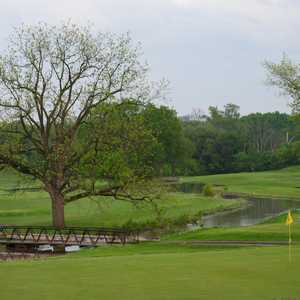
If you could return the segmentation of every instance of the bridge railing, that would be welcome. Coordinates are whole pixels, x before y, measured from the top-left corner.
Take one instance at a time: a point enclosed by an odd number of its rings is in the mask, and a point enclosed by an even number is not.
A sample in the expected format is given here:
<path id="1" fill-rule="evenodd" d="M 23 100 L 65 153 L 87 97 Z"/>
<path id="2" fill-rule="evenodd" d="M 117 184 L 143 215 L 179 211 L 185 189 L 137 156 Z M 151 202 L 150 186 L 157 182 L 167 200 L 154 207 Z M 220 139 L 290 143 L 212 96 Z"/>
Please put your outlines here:
<path id="1" fill-rule="evenodd" d="M 54 245 L 63 245 L 94 246 L 105 243 L 119 243 L 124 244 L 129 242 L 131 243 L 135 243 L 139 241 L 139 231 L 121 228 L 87 227 L 67 227 L 60 229 L 49 226 L 16 226 L 0 225 L 0 244 L 30 244 L 41 245 L 45 244 Z"/>

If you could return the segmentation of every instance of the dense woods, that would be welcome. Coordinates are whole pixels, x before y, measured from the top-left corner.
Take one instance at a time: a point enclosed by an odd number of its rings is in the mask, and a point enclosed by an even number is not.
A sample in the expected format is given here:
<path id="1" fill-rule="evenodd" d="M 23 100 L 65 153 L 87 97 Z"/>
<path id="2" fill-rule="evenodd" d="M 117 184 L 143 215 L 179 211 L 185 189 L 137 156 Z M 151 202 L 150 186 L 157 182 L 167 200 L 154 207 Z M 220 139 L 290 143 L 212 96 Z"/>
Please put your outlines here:
<path id="1" fill-rule="evenodd" d="M 107 103 L 99 104 L 90 114 L 86 121 L 79 127 L 77 149 L 85 149 L 86 145 L 94 145 L 93 150 L 85 153 L 76 168 L 80 168 L 80 175 L 78 180 L 85 180 L 85 184 L 93 184 L 88 178 L 104 178 L 113 180 L 114 184 L 128 184 L 143 178 L 144 180 L 164 176 L 198 175 L 249 171 L 259 171 L 276 169 L 300 163 L 300 135 L 297 116 L 290 115 L 278 112 L 266 113 L 257 113 L 241 116 L 239 112 L 239 107 L 233 104 L 227 104 L 222 111 L 216 107 L 210 107 L 208 115 L 193 114 L 182 117 L 178 116 L 176 111 L 166 106 L 156 106 L 150 103 L 143 104 L 130 100 L 119 103 Z M 1 138 L 2 148 L 9 137 L 7 128 L 8 124 L 2 123 Z M 25 152 L 24 156 L 33 166 L 38 161 L 32 151 Z M 24 139 L 24 146 L 30 144 L 29 140 Z M 22 126 L 14 123 L 13 128 Z M 74 196 L 67 201 L 77 200 Z"/>
<path id="2" fill-rule="evenodd" d="M 257 113 L 241 116 L 237 105 L 227 104 L 222 111 L 216 107 L 210 107 L 208 115 L 196 113 L 183 117 L 178 116 L 176 111 L 166 106 L 156 106 L 152 104 L 140 105 L 134 102 L 129 101 L 120 105 L 113 105 L 99 106 L 97 115 L 105 115 L 114 129 L 104 128 L 105 124 L 104 119 L 100 120 L 95 129 L 91 131 L 95 137 L 95 132 L 108 132 L 108 141 L 114 136 L 113 148 L 108 149 L 103 166 L 108 166 L 110 162 L 121 175 L 120 169 L 133 176 L 133 171 L 142 168 L 142 173 L 147 174 L 151 177 L 160 176 L 197 175 L 250 171 L 258 171 L 269 170 L 299 164 L 300 147 L 299 124 L 297 116 L 279 112 Z M 82 141 L 86 141 L 88 136 L 84 136 Z"/>
<path id="3" fill-rule="evenodd" d="M 283 113 L 276 112 L 270 113 L 256 113 L 243 116 L 240 116 L 239 107 L 232 104 L 227 104 L 222 111 L 215 107 L 209 108 L 209 115 L 193 118 L 193 116 L 185 117 L 182 122 L 182 126 L 184 134 L 193 145 L 193 153 L 191 157 L 193 162 L 194 168 L 188 170 L 189 174 L 195 175 L 202 174 L 210 174 L 249 171 L 257 171 L 273 169 L 299 163 L 298 156 L 298 144 L 299 136 L 296 117 Z"/>
<path id="4" fill-rule="evenodd" d="M 241 116 L 238 106 L 230 103 L 221 110 L 216 107 L 210 107 L 208 115 L 196 113 L 182 117 L 177 116 L 176 111 L 164 106 L 145 105 L 138 110 L 140 121 L 144 124 L 139 126 L 152 137 L 152 142 L 147 146 L 150 154 L 144 161 L 144 166 L 148 166 L 153 176 L 199 175 L 248 171 L 258 171 L 276 169 L 291 165 L 299 164 L 300 151 L 299 130 L 297 116 L 279 112 L 257 113 Z M 125 156 L 132 156 L 128 151 Z M 142 152 L 139 152 L 140 157 Z"/>

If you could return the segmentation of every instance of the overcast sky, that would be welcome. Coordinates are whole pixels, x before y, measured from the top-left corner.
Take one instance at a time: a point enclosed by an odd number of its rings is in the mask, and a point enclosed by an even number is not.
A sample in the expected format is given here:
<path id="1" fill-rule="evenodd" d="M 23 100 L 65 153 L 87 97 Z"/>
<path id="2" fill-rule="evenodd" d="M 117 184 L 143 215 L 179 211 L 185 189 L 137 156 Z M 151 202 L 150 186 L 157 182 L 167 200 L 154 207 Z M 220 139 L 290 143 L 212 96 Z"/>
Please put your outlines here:
<path id="1" fill-rule="evenodd" d="M 118 32 L 131 32 L 133 39 L 142 43 L 146 58 L 151 68 L 151 77 L 156 80 L 166 77 L 170 82 L 170 103 L 181 115 L 189 113 L 194 109 L 206 110 L 210 104 L 221 108 L 225 103 L 232 102 L 241 106 L 242 113 L 261 111 L 288 111 L 287 98 L 280 97 L 275 89 L 265 85 L 266 73 L 262 66 L 263 60 L 279 61 L 284 53 L 296 61 L 300 61 L 300 17 L 300 0 L 83 0 L 1 0 L 0 34 L 1 48 L 5 47 L 6 39 L 14 27 L 24 23 L 36 24 L 39 20 L 55 24 L 61 21 L 70 19 L 74 22 L 85 23 L 92 22 L 98 30 Z"/>

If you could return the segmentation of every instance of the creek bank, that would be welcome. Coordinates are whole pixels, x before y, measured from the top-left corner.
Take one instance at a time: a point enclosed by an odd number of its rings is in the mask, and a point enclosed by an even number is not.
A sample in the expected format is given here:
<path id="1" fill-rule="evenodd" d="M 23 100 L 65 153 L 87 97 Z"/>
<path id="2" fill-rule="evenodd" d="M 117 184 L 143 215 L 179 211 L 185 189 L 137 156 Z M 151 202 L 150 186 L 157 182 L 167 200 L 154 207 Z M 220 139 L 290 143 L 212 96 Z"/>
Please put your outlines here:
<path id="1" fill-rule="evenodd" d="M 34 253 L 16 252 L 0 252 L 0 261 L 4 261 L 21 260 L 29 260 L 46 258 L 50 257 L 57 256 L 57 254 L 43 253 Z"/>
<path id="2" fill-rule="evenodd" d="M 228 200 L 237 199 L 243 199 L 248 200 L 255 199 L 272 200 L 276 200 L 295 201 L 299 201 L 300 203 L 300 198 L 294 197 L 286 197 L 282 196 L 268 195 L 257 194 L 251 193 L 253 194 L 247 193 L 229 192 L 224 192 L 221 194 L 224 199 L 230 199 Z"/>
<path id="3" fill-rule="evenodd" d="M 201 219 L 201 224 L 188 224 L 188 230 L 193 230 L 202 228 L 223 227 L 237 227 L 255 225 L 266 221 L 288 211 L 290 209 L 300 209 L 300 199 L 287 197 L 275 197 L 263 195 L 257 195 L 246 193 L 238 193 L 225 191 L 227 186 L 213 185 L 218 195 L 224 199 L 231 200 L 240 200 L 241 204 L 240 207 L 229 207 L 225 208 L 220 211 L 208 211 L 204 213 Z M 196 190 L 201 191 L 205 185 L 204 183 L 188 182 L 184 182 L 182 186 L 182 191 L 186 193 L 193 191 L 195 193 Z M 177 184 L 180 190 L 181 184 Z"/>

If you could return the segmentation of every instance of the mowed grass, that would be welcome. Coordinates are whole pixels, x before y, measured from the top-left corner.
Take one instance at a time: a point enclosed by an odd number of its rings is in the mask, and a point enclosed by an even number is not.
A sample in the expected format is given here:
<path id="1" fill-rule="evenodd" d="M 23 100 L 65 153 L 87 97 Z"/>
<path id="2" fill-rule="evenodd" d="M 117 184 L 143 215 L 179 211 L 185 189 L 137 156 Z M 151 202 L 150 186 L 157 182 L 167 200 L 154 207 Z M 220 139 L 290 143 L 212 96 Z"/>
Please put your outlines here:
<path id="1" fill-rule="evenodd" d="M 165 299 L 174 300 L 205 299 L 224 300 L 299 299 L 300 291 L 300 248 L 295 246 L 292 250 L 292 263 L 289 263 L 288 252 L 288 247 L 280 247 L 212 249 L 207 247 L 171 246 L 170 245 L 143 245 L 119 247 L 105 254 L 106 247 L 85 251 L 81 254 L 34 261 L 17 261 L 0 263 L 0 298 L 6 300 L 51 300 L 55 299 L 90 300 L 106 299 L 115 300 L 160 300 Z"/>
<path id="2" fill-rule="evenodd" d="M 263 196 L 282 197 L 287 197 L 298 198 L 300 201 L 300 166 L 296 166 L 280 170 L 263 172 L 242 173 L 219 175 L 188 177 L 180 178 L 184 182 L 197 182 L 221 185 L 224 185 L 228 192 L 245 193 Z"/>
<path id="3" fill-rule="evenodd" d="M 137 206 L 125 201 L 118 201 L 111 198 L 98 197 L 93 199 L 87 198 L 69 204 L 65 206 L 66 226 L 102 226 L 106 227 L 123 226 L 135 226 L 139 227 L 158 226 L 161 224 L 182 224 L 194 219 L 200 219 L 201 214 L 240 206 L 241 202 L 237 200 L 228 201 L 220 198 L 213 198 L 207 197 L 197 194 L 171 193 L 167 193 L 157 202 L 159 209 L 159 214 L 153 205 L 144 203 Z M 0 224 L 29 225 L 51 225 L 51 203 L 47 193 L 40 190 L 34 191 L 13 191 L 22 188 L 38 187 L 38 183 L 26 177 L 21 177 L 12 172 L 0 172 Z"/>

